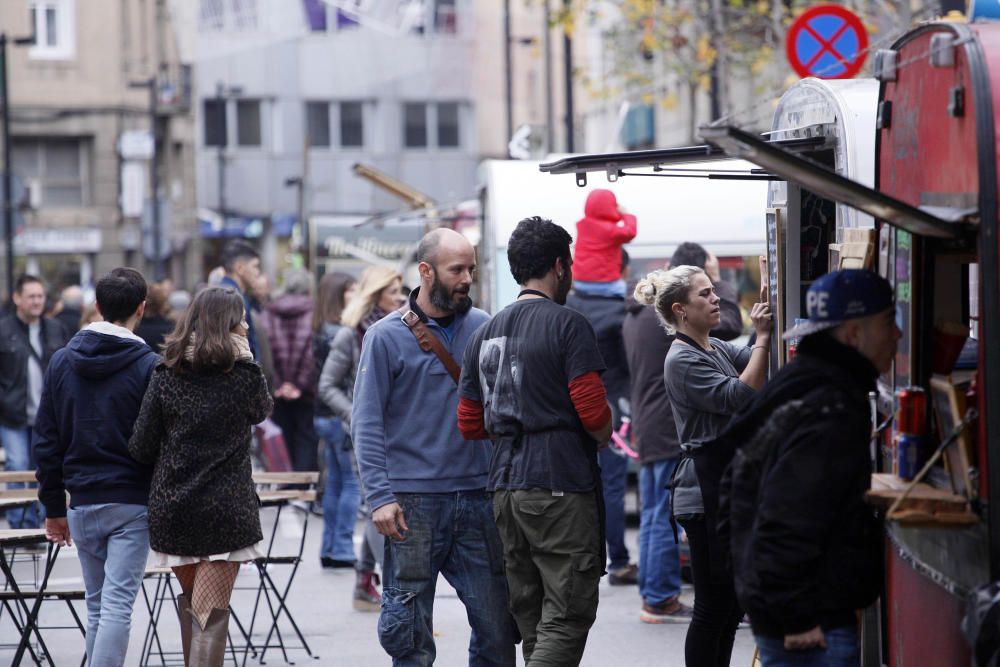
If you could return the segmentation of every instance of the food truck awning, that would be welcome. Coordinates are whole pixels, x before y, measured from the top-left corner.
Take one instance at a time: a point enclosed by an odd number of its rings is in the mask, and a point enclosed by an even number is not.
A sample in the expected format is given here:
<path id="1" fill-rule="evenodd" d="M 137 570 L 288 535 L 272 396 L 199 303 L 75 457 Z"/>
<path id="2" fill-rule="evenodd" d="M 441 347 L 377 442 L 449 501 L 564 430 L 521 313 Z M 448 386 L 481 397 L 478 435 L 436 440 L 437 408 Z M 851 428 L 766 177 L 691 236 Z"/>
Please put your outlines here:
<path id="1" fill-rule="evenodd" d="M 692 162 L 723 161 L 732 159 L 724 150 L 716 146 L 706 144 L 676 148 L 644 150 L 616 153 L 593 154 L 568 157 L 540 165 L 540 171 L 555 174 L 575 174 L 579 186 L 586 186 L 588 172 L 604 172 L 611 182 L 624 175 L 667 175 L 679 177 L 700 177 L 722 179 L 769 179 L 771 175 L 764 173 L 734 172 L 721 165 L 719 170 L 704 171 L 697 174 L 685 172 L 681 166 Z M 774 141 L 789 151 L 814 150 L 822 146 L 825 140 L 822 136 Z M 655 174 L 626 174 L 623 169 L 652 167 Z"/>
<path id="2" fill-rule="evenodd" d="M 970 223 L 978 212 L 974 210 L 943 210 L 939 207 L 929 210 L 918 208 L 840 175 L 819 164 L 735 127 L 703 127 L 700 132 L 703 138 L 729 155 L 750 161 L 788 181 L 796 183 L 825 198 L 846 204 L 912 233 L 924 236 L 951 239 L 962 237 L 970 228 Z"/>

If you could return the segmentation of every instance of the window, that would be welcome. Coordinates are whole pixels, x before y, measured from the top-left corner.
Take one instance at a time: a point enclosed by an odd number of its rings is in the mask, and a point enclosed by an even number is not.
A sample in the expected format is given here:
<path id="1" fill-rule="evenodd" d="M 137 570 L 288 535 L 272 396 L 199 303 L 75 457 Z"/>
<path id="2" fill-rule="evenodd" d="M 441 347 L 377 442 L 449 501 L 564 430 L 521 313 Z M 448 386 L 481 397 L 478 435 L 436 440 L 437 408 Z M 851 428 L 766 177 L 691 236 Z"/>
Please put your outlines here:
<path id="1" fill-rule="evenodd" d="M 362 147 L 364 143 L 363 102 L 353 101 L 351 102 L 341 102 L 339 107 L 340 111 L 340 145 L 343 147 Z"/>
<path id="2" fill-rule="evenodd" d="M 208 32 L 225 30 L 240 31 L 247 31 L 256 30 L 258 26 L 258 19 L 257 0 L 200 0 L 199 11 L 199 30 Z"/>
<path id="3" fill-rule="evenodd" d="M 311 147 L 329 147 L 331 144 L 329 110 L 329 104 L 325 102 L 306 102 L 306 133 L 307 145 Z"/>
<path id="4" fill-rule="evenodd" d="M 203 106 L 204 112 L 203 116 L 204 122 L 204 146 L 225 146 L 227 142 L 226 101 L 215 99 L 205 99 Z"/>
<path id="5" fill-rule="evenodd" d="M 427 104 L 422 103 L 404 103 L 404 146 L 407 148 L 424 148 L 428 146 Z"/>
<path id="6" fill-rule="evenodd" d="M 627 111 L 621 131 L 621 141 L 627 150 L 647 149 L 655 147 L 655 125 L 654 108 L 648 104 L 640 106 L 634 106 Z"/>
<path id="7" fill-rule="evenodd" d="M 444 33 L 453 34 L 457 32 L 457 23 L 456 0 L 437 0 L 434 4 L 434 21 L 435 31 L 439 33 Z"/>
<path id="8" fill-rule="evenodd" d="M 72 59 L 75 53 L 75 0 L 34 0 L 29 4 L 30 20 L 36 34 L 36 42 L 30 51 L 30 57 L 37 59 Z"/>
<path id="9" fill-rule="evenodd" d="M 261 112 L 259 100 L 238 100 L 236 105 L 237 111 L 237 145 L 247 147 L 258 147 L 262 145 L 261 132 Z"/>
<path id="10" fill-rule="evenodd" d="M 354 28 L 359 24 L 342 10 L 327 6 L 324 0 L 303 0 L 304 9 L 308 26 L 311 32 L 323 32 Z"/>
<path id="11" fill-rule="evenodd" d="M 445 147 L 452 148 L 460 146 L 459 118 L 459 106 L 457 102 L 437 103 L 437 143 L 439 147 Z"/>
<path id="12" fill-rule="evenodd" d="M 83 140 L 72 138 L 15 139 L 11 141 L 12 170 L 28 183 L 37 182 L 40 189 L 40 205 L 46 207 L 78 207 L 86 204 L 86 144 Z"/>

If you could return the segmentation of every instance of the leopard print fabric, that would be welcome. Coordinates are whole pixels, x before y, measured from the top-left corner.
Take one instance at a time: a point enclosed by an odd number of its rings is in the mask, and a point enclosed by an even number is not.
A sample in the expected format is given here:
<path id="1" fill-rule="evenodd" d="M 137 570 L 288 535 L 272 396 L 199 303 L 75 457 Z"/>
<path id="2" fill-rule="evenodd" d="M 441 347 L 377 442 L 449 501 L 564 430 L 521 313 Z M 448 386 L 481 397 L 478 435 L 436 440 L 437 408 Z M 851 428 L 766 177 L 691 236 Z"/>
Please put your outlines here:
<path id="1" fill-rule="evenodd" d="M 155 369 L 144 399 L 129 445 L 130 452 L 138 461 L 154 465 L 149 502 L 149 528 L 151 549 L 172 555 L 201 557 L 228 552 L 253 545 L 262 540 L 258 498 L 252 478 L 250 455 L 251 426 L 265 420 L 274 406 L 260 366 L 253 362 L 239 361 L 229 373 L 177 373 L 160 364 Z"/>

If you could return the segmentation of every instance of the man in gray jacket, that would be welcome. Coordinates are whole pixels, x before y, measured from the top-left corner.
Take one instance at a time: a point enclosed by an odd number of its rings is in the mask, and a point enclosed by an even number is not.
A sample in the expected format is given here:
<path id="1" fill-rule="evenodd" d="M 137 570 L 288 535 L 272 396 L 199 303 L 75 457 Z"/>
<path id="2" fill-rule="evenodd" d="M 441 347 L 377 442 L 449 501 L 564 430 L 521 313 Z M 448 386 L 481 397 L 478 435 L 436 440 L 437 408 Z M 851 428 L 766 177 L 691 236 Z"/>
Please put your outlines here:
<path id="1" fill-rule="evenodd" d="M 438 573 L 443 574 L 465 604 L 472 631 L 469 649 L 469 665 L 515 665 L 513 626 L 508 610 L 502 551 L 486 487 L 491 448 L 487 441 L 466 442 L 457 429 L 458 381 L 436 352 L 422 350 L 415 334 L 430 336 L 453 359 L 461 359 L 469 338 L 490 316 L 472 306 L 469 294 L 475 268 L 475 253 L 469 241 L 452 230 L 438 229 L 424 236 L 417 251 L 421 285 L 410 294 L 406 313 L 394 312 L 369 328 L 364 338 L 352 409 L 352 433 L 364 487 L 378 531 L 386 536 L 383 599 L 378 628 L 379 641 L 397 666 L 431 665 L 436 655 L 432 628 L 433 604 Z"/>

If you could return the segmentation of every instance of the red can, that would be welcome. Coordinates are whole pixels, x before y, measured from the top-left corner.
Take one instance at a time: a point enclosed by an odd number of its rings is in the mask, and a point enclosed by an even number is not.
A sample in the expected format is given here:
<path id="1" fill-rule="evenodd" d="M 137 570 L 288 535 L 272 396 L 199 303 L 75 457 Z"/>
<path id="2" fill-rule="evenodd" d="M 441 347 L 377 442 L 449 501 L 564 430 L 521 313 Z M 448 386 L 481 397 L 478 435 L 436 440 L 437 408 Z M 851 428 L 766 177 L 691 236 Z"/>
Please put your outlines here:
<path id="1" fill-rule="evenodd" d="M 914 386 L 898 390 L 896 395 L 897 401 L 896 431 L 901 434 L 916 436 L 923 436 L 925 431 L 927 403 L 927 395 L 923 388 Z"/>

